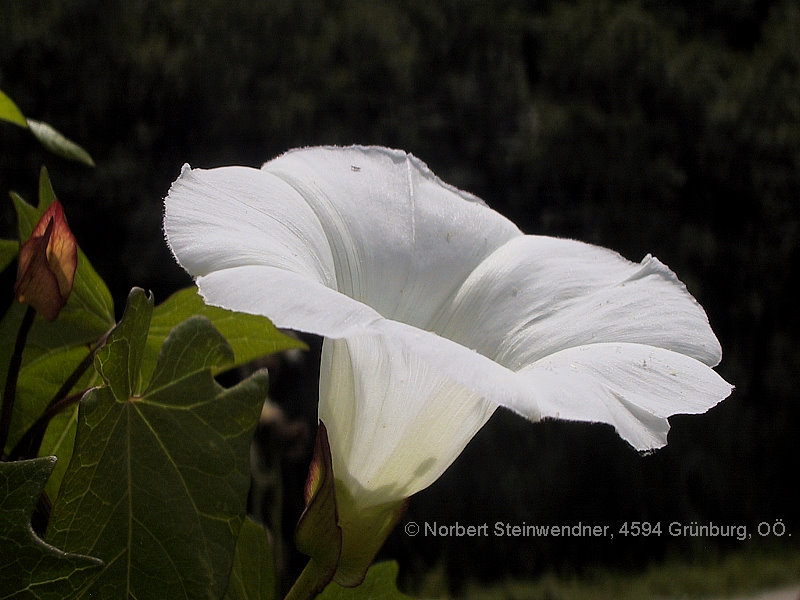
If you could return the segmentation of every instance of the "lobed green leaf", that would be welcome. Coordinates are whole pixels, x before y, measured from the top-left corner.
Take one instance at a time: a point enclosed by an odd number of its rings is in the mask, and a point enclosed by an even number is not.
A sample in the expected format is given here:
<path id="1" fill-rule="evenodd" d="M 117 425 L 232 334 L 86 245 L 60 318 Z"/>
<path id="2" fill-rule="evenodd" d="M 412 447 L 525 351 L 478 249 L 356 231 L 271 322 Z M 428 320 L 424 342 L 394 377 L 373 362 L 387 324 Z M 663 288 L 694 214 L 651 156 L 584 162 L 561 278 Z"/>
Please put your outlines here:
<path id="1" fill-rule="evenodd" d="M 0 599 L 21 598 L 57 600 L 74 597 L 100 569 L 102 562 L 96 558 L 66 553 L 46 543 L 35 534 L 31 526 L 31 518 L 46 482 L 56 463 L 56 458 L 52 456 L 17 462 L 0 462 L 0 557 Z"/>
<path id="2" fill-rule="evenodd" d="M 154 304 L 152 295 L 148 295 L 140 288 L 134 288 L 130 293 L 122 319 L 109 336 L 105 344 L 95 356 L 95 367 L 118 400 L 123 401 L 133 395 L 141 393 L 142 385 L 139 379 L 140 369 Z"/>
<path id="3" fill-rule="evenodd" d="M 180 324 L 181 337 L 179 343 L 172 335 L 167 337 L 162 347 L 148 390 L 151 393 L 174 382 L 189 377 L 200 370 L 220 368 L 233 362 L 234 358 L 233 351 L 228 342 L 206 317 L 198 315 L 190 318 Z"/>
<path id="4" fill-rule="evenodd" d="M 214 381 L 211 370 L 220 368 L 233 354 L 224 339 L 208 320 L 200 316 L 180 324 L 165 338 L 150 383 L 141 394 L 122 395 L 123 390 L 135 391 L 141 376 L 136 371 L 144 356 L 152 303 L 143 291 L 132 291 L 122 320 L 109 339 L 110 348 L 100 361 L 107 385 L 90 391 L 80 402 L 74 456 L 65 475 L 48 531 L 48 540 L 74 552 L 88 552 L 105 560 L 106 568 L 78 598 L 101 597 L 172 598 L 221 598 L 227 589 L 237 540 L 244 517 L 249 483 L 249 446 L 267 390 L 267 372 L 259 372 L 236 386 L 225 390 Z"/>

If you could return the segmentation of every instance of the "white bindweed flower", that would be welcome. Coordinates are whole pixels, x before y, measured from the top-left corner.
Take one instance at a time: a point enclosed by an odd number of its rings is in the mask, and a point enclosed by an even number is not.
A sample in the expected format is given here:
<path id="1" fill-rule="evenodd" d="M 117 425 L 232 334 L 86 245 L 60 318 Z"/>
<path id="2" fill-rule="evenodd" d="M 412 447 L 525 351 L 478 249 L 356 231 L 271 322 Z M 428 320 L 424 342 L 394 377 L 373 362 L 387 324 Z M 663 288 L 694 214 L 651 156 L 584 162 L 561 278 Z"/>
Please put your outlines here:
<path id="1" fill-rule="evenodd" d="M 403 152 L 376 147 L 320 148 L 291 151 L 257 169 L 238 167 L 198 170 L 185 167 L 165 200 L 165 232 L 171 249 L 209 304 L 269 317 L 276 326 L 324 335 L 318 416 L 327 426 L 337 489 L 345 489 L 359 509 L 402 500 L 435 482 L 500 405 L 532 420 L 552 418 L 608 423 L 638 451 L 665 445 L 671 414 L 704 412 L 730 394 L 731 386 L 711 369 L 721 360 L 721 349 L 703 310 L 672 271 L 650 255 L 637 265 L 612 251 L 576 241 L 527 235 L 477 198 L 442 182 L 420 160 Z"/>

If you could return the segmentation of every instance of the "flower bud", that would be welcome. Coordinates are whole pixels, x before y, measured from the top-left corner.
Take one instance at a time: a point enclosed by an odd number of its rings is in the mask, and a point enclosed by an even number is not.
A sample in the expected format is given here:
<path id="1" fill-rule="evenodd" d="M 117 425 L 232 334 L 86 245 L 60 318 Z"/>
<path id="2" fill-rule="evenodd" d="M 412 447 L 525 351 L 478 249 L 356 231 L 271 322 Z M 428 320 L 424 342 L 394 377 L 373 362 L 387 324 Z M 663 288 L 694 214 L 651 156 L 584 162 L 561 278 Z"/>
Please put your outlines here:
<path id="1" fill-rule="evenodd" d="M 77 246 L 76 241 L 67 223 L 62 206 L 58 200 L 54 200 L 42 216 L 33 230 L 29 239 L 21 244 L 19 255 L 18 270 L 15 286 L 15 295 L 19 302 L 29 304 L 47 319 L 51 321 L 55 319 L 66 302 L 71 292 L 77 263 Z"/>

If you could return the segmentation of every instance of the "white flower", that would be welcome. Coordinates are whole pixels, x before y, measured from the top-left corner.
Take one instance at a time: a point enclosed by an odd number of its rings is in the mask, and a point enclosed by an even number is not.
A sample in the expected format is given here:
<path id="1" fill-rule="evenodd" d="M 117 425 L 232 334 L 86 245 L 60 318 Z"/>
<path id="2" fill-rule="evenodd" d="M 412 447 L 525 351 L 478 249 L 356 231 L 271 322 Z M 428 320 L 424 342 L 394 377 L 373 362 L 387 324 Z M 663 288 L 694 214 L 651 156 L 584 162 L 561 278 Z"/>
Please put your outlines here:
<path id="1" fill-rule="evenodd" d="M 730 394 L 731 387 L 710 368 L 721 360 L 721 349 L 703 310 L 669 269 L 650 255 L 637 265 L 606 249 L 575 241 L 522 234 L 515 225 L 474 197 L 442 182 L 421 161 L 403 152 L 376 147 L 322 148 L 294 150 L 256 169 L 237 167 L 195 171 L 186 166 L 165 199 L 165 230 L 169 245 L 182 266 L 195 277 L 201 294 L 210 305 L 267 316 L 279 327 L 324 335 L 318 416 L 327 425 L 335 477 L 361 508 L 401 500 L 428 486 L 442 474 L 499 405 L 532 419 L 553 418 L 609 423 L 639 451 L 665 445 L 671 414 L 704 412 Z"/>

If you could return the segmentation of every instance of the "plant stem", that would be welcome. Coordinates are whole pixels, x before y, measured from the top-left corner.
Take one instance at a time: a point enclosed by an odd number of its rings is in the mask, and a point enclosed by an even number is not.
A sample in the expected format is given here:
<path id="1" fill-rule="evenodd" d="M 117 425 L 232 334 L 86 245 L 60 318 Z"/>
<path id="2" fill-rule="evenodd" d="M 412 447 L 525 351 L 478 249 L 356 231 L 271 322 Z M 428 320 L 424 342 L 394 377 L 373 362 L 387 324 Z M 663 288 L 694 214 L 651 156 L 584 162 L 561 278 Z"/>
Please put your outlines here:
<path id="1" fill-rule="evenodd" d="M 103 347 L 116 326 L 114 326 L 105 333 L 91 348 L 88 354 L 76 367 L 61 387 L 55 394 L 49 403 L 45 411 L 47 412 L 58 404 L 66 397 L 69 392 L 77 383 L 89 367 L 93 364 L 94 358 L 98 351 Z"/>
<path id="2" fill-rule="evenodd" d="M 0 455 L 4 452 L 10 430 L 18 378 L 22 360 L 22 356 L 30 330 L 36 314 L 34 307 L 28 306 L 22 320 L 16 339 L 13 353 L 10 360 L 0 412 Z"/>
<path id="3" fill-rule="evenodd" d="M 320 563 L 311 558 L 290 590 L 287 594 L 284 600 L 310 600 L 316 597 L 326 586 L 332 578 L 333 574 L 329 569 L 322 569 Z"/>
<path id="4" fill-rule="evenodd" d="M 10 452 L 7 458 L 11 461 L 29 459 L 37 457 L 45 434 L 48 426 L 53 417 L 57 415 L 79 401 L 88 390 L 88 388 L 79 391 L 58 401 L 49 405 L 42 414 L 25 433 Z"/>
<path id="5" fill-rule="evenodd" d="M 93 363 L 94 358 L 99 349 L 104 345 L 113 329 L 113 327 L 97 341 L 86 356 L 76 367 L 52 398 L 41 415 L 25 433 L 8 455 L 10 460 L 18 460 L 28 458 L 35 458 L 38 454 L 45 433 L 52 418 L 78 401 L 87 390 L 83 390 L 67 396 L 69 392 L 77 383 L 86 371 Z"/>

